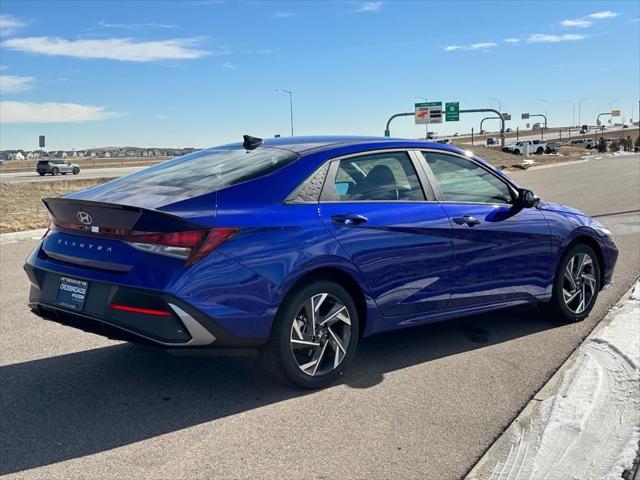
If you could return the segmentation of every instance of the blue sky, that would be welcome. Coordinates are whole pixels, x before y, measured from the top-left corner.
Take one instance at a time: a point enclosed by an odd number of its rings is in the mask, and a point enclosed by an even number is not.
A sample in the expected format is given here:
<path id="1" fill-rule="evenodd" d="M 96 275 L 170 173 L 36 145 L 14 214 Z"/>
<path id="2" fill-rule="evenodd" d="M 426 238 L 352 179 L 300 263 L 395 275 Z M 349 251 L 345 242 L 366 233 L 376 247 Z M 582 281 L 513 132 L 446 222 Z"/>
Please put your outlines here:
<path id="1" fill-rule="evenodd" d="M 244 132 L 261 137 L 289 133 L 289 98 L 276 88 L 294 91 L 295 134 L 382 134 L 389 114 L 412 110 L 416 95 L 434 100 L 459 101 L 461 108 L 497 107 L 500 98 L 503 111 L 514 115 L 508 127 L 524 126 L 519 113 L 548 110 L 551 125 L 571 123 L 572 107 L 567 101 L 582 101 L 582 123 L 595 123 L 595 114 L 609 110 L 612 100 L 626 118 L 637 117 L 640 92 L 640 2 L 575 2 L 470 2 L 384 1 L 298 2 L 209 0 L 159 1 L 28 1 L 2 0 L 0 7 L 0 148 L 35 148 L 38 134 L 45 134 L 50 150 L 118 145 L 182 147 L 204 147 L 238 140 Z M 463 114 L 461 121 L 431 126 L 440 134 L 477 130 L 481 116 Z M 407 118 L 394 121 L 393 136 L 419 137 L 425 130 Z"/>

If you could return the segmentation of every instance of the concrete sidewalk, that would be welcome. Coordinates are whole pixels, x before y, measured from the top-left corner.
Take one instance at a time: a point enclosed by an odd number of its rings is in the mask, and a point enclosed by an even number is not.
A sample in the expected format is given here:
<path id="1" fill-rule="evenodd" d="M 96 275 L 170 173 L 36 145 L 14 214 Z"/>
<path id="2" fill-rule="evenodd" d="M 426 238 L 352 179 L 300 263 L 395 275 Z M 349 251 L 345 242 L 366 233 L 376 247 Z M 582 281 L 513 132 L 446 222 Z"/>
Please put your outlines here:
<path id="1" fill-rule="evenodd" d="M 640 281 L 634 288 L 618 303 L 560 369 L 530 402 L 516 419 L 485 454 L 467 476 L 467 480 L 564 480 L 573 479 L 586 480 L 631 479 L 638 454 L 640 429 Z"/>

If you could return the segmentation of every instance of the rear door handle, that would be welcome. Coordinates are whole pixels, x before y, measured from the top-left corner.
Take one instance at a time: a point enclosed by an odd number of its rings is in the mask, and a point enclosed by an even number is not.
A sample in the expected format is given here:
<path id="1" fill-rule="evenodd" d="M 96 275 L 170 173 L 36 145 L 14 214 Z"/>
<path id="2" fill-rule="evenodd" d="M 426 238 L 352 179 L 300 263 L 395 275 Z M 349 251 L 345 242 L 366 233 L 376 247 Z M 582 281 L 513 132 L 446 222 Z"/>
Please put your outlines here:
<path id="1" fill-rule="evenodd" d="M 470 227 L 480 224 L 480 221 L 474 217 L 469 215 L 465 215 L 462 217 L 457 217 L 453 218 L 453 220 L 456 224 L 461 225 L 466 225 Z"/>
<path id="2" fill-rule="evenodd" d="M 365 216 L 358 214 L 352 214 L 348 213 L 348 214 L 335 215 L 331 216 L 333 222 L 342 224 L 347 225 L 359 225 L 367 222 L 369 220 Z"/>

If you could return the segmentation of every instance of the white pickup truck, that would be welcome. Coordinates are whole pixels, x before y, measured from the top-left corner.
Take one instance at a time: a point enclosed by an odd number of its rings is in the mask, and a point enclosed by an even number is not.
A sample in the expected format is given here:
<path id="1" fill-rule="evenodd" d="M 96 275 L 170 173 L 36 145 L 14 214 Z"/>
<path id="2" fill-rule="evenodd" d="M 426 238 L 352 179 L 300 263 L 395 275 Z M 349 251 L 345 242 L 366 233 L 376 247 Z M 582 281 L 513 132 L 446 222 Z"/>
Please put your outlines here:
<path id="1" fill-rule="evenodd" d="M 547 144 L 541 140 L 536 140 L 532 141 L 526 140 L 528 141 L 521 141 L 507 145 L 502 149 L 504 152 L 511 153 L 518 155 L 524 153 L 524 145 L 527 144 L 529 145 L 529 153 L 534 154 L 542 154 L 545 152 Z"/>

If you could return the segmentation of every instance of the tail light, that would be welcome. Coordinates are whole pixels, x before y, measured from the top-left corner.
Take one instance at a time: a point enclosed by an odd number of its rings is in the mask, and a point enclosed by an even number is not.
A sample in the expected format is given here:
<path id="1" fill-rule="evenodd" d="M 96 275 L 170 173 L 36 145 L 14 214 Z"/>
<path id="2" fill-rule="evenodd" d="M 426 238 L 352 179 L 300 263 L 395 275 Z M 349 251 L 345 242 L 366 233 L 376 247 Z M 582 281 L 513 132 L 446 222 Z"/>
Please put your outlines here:
<path id="1" fill-rule="evenodd" d="M 240 229 L 233 227 L 203 229 L 165 233 L 161 232 L 143 232 L 105 227 L 94 227 L 90 230 L 82 225 L 56 221 L 52 223 L 51 229 L 66 229 L 85 232 L 97 237 L 122 241 L 137 249 L 151 253 L 183 259 L 186 261 L 185 265 L 189 266 L 201 259 L 237 233 Z"/>

